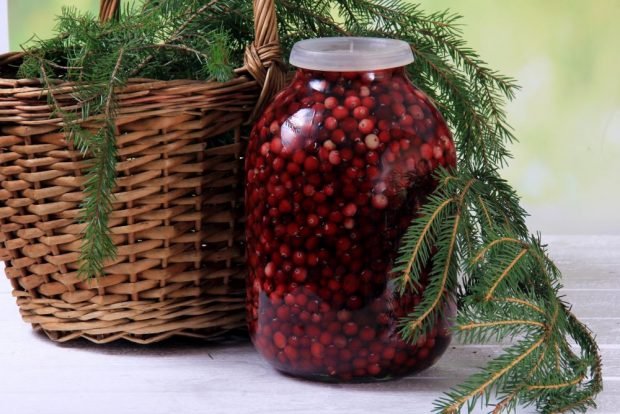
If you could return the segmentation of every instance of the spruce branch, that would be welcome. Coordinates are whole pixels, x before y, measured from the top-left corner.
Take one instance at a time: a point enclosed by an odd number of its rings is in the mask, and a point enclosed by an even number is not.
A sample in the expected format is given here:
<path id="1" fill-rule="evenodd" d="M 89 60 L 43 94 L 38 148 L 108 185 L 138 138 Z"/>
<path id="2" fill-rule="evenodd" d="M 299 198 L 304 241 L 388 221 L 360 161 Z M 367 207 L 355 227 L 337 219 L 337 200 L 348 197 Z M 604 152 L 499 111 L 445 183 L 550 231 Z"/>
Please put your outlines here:
<path id="1" fill-rule="evenodd" d="M 437 401 L 435 408 L 439 413 L 456 413 L 464 409 L 471 413 L 477 401 L 490 404 L 494 394 L 500 399 L 492 408 L 495 413 L 507 412 L 518 404 L 535 404 L 541 412 L 552 412 L 557 409 L 581 410 L 589 406 L 601 388 L 601 364 L 596 344 L 587 329 L 569 312 L 559 296 L 559 271 L 549 258 L 539 236 L 523 236 L 518 214 L 521 210 L 512 190 L 496 177 L 496 171 L 479 170 L 439 171 L 436 178 L 440 184 L 427 204 L 405 234 L 395 268 L 402 272 L 408 267 L 397 267 L 399 263 L 409 263 L 412 244 L 422 252 L 454 248 L 458 267 L 465 276 L 459 280 L 460 303 L 454 331 L 465 343 L 481 343 L 510 337 L 516 343 L 478 373 Z M 442 205 L 452 205 L 455 199 L 458 206 L 432 224 L 441 232 L 443 228 L 452 226 L 457 217 L 462 223 L 458 228 L 461 233 L 467 228 L 485 228 L 465 244 L 466 234 L 456 234 L 448 240 L 438 237 L 430 239 L 422 234 L 434 209 Z M 417 338 L 429 328 L 409 316 L 402 319 L 401 332 L 405 339 Z M 442 279 L 433 271 L 423 296 L 438 297 L 443 294 Z M 492 211 L 502 211 L 501 215 L 495 215 L 490 229 L 484 216 L 475 214 L 481 201 Z M 413 316 L 426 316 L 437 309 L 437 304 L 423 300 Z M 437 254 L 432 258 L 434 267 L 454 263 Z M 402 276 L 394 278 L 403 290 L 412 288 Z M 415 269 L 425 264 L 418 255 L 410 268 Z M 576 354 L 568 342 L 571 337 L 582 351 Z M 502 215 L 514 216 L 507 224 Z M 475 243 L 472 249 L 467 243 Z"/>

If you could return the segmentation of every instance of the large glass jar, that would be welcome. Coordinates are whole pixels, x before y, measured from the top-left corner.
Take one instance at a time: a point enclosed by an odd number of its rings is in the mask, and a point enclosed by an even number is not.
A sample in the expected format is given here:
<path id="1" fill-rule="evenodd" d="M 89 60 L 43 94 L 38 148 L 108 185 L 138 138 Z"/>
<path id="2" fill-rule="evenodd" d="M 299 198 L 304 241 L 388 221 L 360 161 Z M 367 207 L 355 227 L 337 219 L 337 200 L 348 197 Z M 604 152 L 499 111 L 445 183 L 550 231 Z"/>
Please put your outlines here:
<path id="1" fill-rule="evenodd" d="M 391 271 L 401 237 L 435 185 L 431 173 L 437 166 L 454 167 L 456 160 L 454 144 L 445 122 L 429 98 L 408 80 L 404 66 L 414 61 L 408 43 L 395 40 L 359 38 L 327 38 L 303 41 L 295 45 L 290 62 L 299 68 L 292 82 L 264 112 L 252 131 L 246 161 L 247 252 L 249 267 L 247 290 L 248 325 L 255 347 L 277 369 L 288 374 L 326 381 L 363 381 L 397 377 L 428 368 L 444 352 L 450 340 L 447 319 L 454 315 L 454 309 L 447 309 L 444 318 L 414 344 L 403 342 L 396 322 L 420 303 L 420 294 L 397 295 L 390 281 L 394 276 Z"/>

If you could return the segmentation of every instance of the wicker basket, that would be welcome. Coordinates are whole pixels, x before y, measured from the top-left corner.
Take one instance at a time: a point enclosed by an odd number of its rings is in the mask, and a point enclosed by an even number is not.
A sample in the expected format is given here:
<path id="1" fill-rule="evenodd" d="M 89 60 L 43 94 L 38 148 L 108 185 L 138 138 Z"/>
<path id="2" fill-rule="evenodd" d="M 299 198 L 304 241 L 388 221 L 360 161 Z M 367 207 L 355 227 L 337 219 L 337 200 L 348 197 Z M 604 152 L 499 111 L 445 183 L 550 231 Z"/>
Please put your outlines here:
<path id="1" fill-rule="evenodd" d="M 242 250 L 241 154 L 240 128 L 284 82 L 273 0 L 254 0 L 256 41 L 247 48 L 245 66 L 236 71 L 236 78 L 225 83 L 180 80 L 175 81 L 131 80 L 118 94 L 117 143 L 119 155 L 114 207 L 109 227 L 118 248 L 118 258 L 105 264 L 105 276 L 88 282 L 76 277 L 83 225 L 77 222 L 83 186 L 85 161 L 62 133 L 62 119 L 54 119 L 46 98 L 47 93 L 39 81 L 10 78 L 20 54 L 0 55 L 0 134 L 0 258 L 6 262 L 6 272 L 24 320 L 43 330 L 51 339 L 62 342 L 81 337 L 100 344 L 122 339 L 146 345 L 176 335 L 211 338 L 244 326 L 244 260 Z M 77 104 L 72 97 L 73 85 L 60 83 L 53 93 L 64 107 Z M 101 1 L 101 19 L 117 15 L 119 0 Z M 238 141 L 232 145 L 212 147 L 213 139 L 232 132 Z M 94 120 L 84 126 L 97 128 Z"/>

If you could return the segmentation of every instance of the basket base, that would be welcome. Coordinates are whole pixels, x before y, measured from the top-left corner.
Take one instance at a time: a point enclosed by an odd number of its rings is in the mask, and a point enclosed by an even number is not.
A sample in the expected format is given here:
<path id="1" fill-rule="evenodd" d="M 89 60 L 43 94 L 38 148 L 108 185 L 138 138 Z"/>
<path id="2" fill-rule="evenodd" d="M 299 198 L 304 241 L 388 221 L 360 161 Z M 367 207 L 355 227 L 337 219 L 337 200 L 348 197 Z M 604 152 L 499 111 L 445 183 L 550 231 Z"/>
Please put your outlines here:
<path id="1" fill-rule="evenodd" d="M 13 292 L 18 297 L 17 301 L 23 321 L 31 324 L 36 331 L 40 331 L 54 342 L 65 343 L 82 338 L 97 344 L 105 344 L 121 340 L 143 345 L 151 344 L 175 337 L 193 338 L 207 340 L 216 340 L 227 336 L 229 332 L 242 331 L 245 327 L 245 308 L 242 299 L 228 299 L 220 304 L 213 300 L 197 299 L 185 299 L 162 301 L 133 301 L 108 305 L 98 305 L 90 303 L 70 304 L 56 299 L 37 299 L 21 296 L 22 292 Z"/>

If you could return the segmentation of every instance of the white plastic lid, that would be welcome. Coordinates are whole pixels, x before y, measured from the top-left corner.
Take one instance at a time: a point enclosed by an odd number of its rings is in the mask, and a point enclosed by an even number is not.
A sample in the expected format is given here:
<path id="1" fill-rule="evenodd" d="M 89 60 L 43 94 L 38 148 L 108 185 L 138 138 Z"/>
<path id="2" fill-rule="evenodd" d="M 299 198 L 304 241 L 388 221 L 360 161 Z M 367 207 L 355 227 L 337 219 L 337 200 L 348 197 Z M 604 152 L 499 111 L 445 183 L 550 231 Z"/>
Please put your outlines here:
<path id="1" fill-rule="evenodd" d="M 409 44 L 401 40 L 377 38 L 355 37 L 329 37 L 304 40 L 296 43 L 293 48 L 290 57 L 290 63 L 296 67 L 313 70 L 326 71 L 368 71 L 395 68 L 407 65 L 415 60 Z"/>

